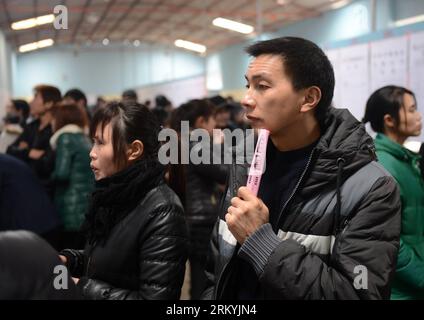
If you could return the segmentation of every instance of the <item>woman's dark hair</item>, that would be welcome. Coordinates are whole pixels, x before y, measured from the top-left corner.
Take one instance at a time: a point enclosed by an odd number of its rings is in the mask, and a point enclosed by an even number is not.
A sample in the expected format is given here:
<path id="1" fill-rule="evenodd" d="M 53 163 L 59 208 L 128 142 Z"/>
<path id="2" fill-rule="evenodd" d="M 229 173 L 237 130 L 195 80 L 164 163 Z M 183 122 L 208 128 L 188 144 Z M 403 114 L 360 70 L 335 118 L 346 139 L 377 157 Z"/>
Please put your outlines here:
<path id="1" fill-rule="evenodd" d="M 170 124 L 171 128 L 177 131 L 181 131 L 181 121 L 188 121 L 190 128 L 194 128 L 195 123 L 198 118 L 203 117 L 206 121 L 211 116 L 215 115 L 215 107 L 209 100 L 203 99 L 194 99 L 183 104 L 172 113 Z"/>
<path id="2" fill-rule="evenodd" d="M 137 103 L 129 104 L 125 104 L 118 102 L 110 102 L 105 107 L 100 109 L 94 114 L 90 127 L 90 134 L 93 138 L 99 125 L 102 133 L 106 125 L 111 124 L 112 134 L 112 140 L 114 155 L 114 159 L 115 163 L 119 169 L 125 168 L 127 164 L 126 151 L 127 146 L 136 140 L 142 141 L 144 148 L 142 157 L 157 157 L 160 146 L 158 135 L 161 128 L 155 116 L 144 105 Z"/>
<path id="3" fill-rule="evenodd" d="M 215 114 L 214 106 L 210 101 L 203 99 L 194 99 L 183 104 L 172 112 L 170 119 L 170 128 L 178 132 L 179 137 L 178 142 L 179 158 L 178 164 L 172 165 L 168 168 L 169 176 L 169 186 L 174 190 L 181 200 L 184 206 L 185 203 L 186 191 L 186 175 L 185 168 L 182 164 L 182 150 L 180 138 L 181 128 L 181 121 L 189 121 L 190 128 L 194 128 L 195 121 L 200 117 L 207 119 Z"/>
<path id="4" fill-rule="evenodd" d="M 157 95 L 155 98 L 156 105 L 157 107 L 161 107 L 163 108 L 171 104 L 171 103 L 166 96 L 162 95 Z"/>
<path id="5" fill-rule="evenodd" d="M 11 101 L 17 111 L 22 111 L 23 120 L 25 120 L 28 118 L 30 109 L 29 105 L 26 101 L 18 99 L 11 100 Z"/>
<path id="6" fill-rule="evenodd" d="M 85 116 L 82 111 L 77 105 L 73 104 L 59 104 L 54 106 L 51 110 L 52 115 L 55 120 L 55 131 L 56 131 L 69 124 L 74 124 L 82 128 L 83 128 L 87 125 Z"/>
<path id="7" fill-rule="evenodd" d="M 75 88 L 67 91 L 63 97 L 64 98 L 68 98 L 68 97 L 72 99 L 76 102 L 83 100 L 84 102 L 84 106 L 88 105 L 87 104 L 87 98 L 85 94 L 80 90 L 76 88 Z"/>
<path id="8" fill-rule="evenodd" d="M 369 98 L 366 104 L 365 115 L 361 122 L 365 123 L 370 122 L 372 128 L 375 132 L 384 133 L 384 116 L 388 114 L 394 119 L 397 125 L 399 124 L 399 112 L 404 103 L 404 95 L 409 94 L 416 98 L 413 92 L 405 88 L 399 86 L 389 85 L 381 88 L 375 91 Z"/>
<path id="9" fill-rule="evenodd" d="M 185 205 L 186 193 L 186 171 L 184 165 L 182 165 L 182 150 L 180 137 L 181 131 L 181 121 L 189 121 L 189 128 L 194 128 L 194 124 L 199 117 L 203 117 L 207 120 L 210 116 L 214 116 L 215 112 L 215 107 L 208 99 L 194 99 L 183 104 L 172 112 L 170 120 L 170 128 L 178 132 L 179 137 L 178 142 L 179 157 L 178 164 L 170 166 L 168 171 L 169 173 L 169 186 L 174 190 L 181 200 L 184 206 Z"/>

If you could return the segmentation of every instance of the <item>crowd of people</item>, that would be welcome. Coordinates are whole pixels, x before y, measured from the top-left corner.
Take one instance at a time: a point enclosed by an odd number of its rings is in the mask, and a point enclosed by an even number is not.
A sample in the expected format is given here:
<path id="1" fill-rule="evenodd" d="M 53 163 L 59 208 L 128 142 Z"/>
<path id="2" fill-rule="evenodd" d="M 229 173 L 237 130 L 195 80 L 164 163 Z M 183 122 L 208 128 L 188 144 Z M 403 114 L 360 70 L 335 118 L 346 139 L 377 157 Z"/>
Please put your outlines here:
<path id="1" fill-rule="evenodd" d="M 332 107 L 335 79 L 331 62 L 316 44 L 302 38 L 284 37 L 255 43 L 246 49 L 252 59 L 246 71 L 247 91 L 240 103 L 220 96 L 191 100 L 175 107 L 166 95 L 157 95 L 154 107 L 148 99 L 141 104 L 135 90 L 126 90 L 119 101 L 105 101 L 99 98 L 94 108 L 88 107 L 86 95 L 76 87 L 64 93 L 51 85 L 36 85 L 31 102 L 13 98 L 7 105 L 0 142 L 0 278 L 5 285 L 0 287 L 0 299 L 180 299 L 187 260 L 190 266 L 190 299 L 225 299 L 248 300 L 275 299 L 424 299 L 424 185 L 421 155 L 402 146 L 407 139 L 421 134 L 421 119 L 413 91 L 397 86 L 388 86 L 373 92 L 364 108 L 364 119 L 358 122 L 347 109 Z M 200 141 L 184 141 L 182 123 L 192 132 L 202 131 L 212 139 L 201 152 L 211 159 L 224 142 L 215 135 L 216 130 L 268 129 L 270 133 L 266 154 L 266 166 L 257 196 L 246 185 L 252 155 L 244 154 L 242 163 L 213 161 L 164 164 L 159 158 L 161 129 L 168 128 L 177 132 L 179 151 L 186 147 L 189 154 L 198 151 Z M 67 291 L 50 289 L 56 265 L 67 266 L 70 285 Z M 27 265 L 34 254 L 41 258 L 31 277 L 19 277 L 26 269 L 15 265 Z M 367 121 L 377 134 L 374 140 L 365 129 Z M 13 255 L 5 255 L 6 246 L 15 248 Z"/>

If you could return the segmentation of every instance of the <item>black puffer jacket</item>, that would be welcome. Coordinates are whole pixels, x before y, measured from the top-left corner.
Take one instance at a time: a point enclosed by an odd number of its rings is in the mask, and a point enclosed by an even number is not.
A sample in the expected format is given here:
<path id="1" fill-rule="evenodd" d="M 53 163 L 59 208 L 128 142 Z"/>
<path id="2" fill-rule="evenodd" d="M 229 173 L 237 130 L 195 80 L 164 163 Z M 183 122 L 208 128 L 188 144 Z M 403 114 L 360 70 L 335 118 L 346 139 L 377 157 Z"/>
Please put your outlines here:
<path id="1" fill-rule="evenodd" d="M 375 160 L 373 141 L 364 128 L 347 110 L 330 108 L 321 138 L 311 154 L 308 163 L 295 188 L 279 215 L 276 225 L 265 224 L 247 239 L 241 247 L 228 229 L 224 219 L 231 198 L 236 195 L 238 188 L 246 184 L 248 164 L 232 165 L 230 172 L 229 183 L 220 218 L 214 229 L 211 242 L 211 256 L 207 268 L 209 284 L 203 298 L 234 299 L 237 295 L 237 273 L 240 259 L 247 261 L 256 271 L 263 299 L 373 299 L 390 298 L 390 281 L 394 273 L 399 245 L 400 221 L 400 205 L 399 192 L 395 181 Z"/>
<path id="2" fill-rule="evenodd" d="M 89 242 L 83 251 L 65 249 L 62 253 L 68 258 L 68 265 L 73 275 L 81 278 L 78 285 L 87 299 L 179 299 L 184 276 L 188 243 L 182 206 L 177 196 L 163 181 L 163 170 L 157 163 L 152 166 L 139 165 L 115 176 L 97 182 L 97 191 L 104 189 L 101 195 L 94 193 L 91 214 L 87 215 L 88 235 L 93 242 Z M 123 215 L 132 199 L 137 199 L 135 208 Z M 114 217 L 110 228 L 109 217 Z"/>

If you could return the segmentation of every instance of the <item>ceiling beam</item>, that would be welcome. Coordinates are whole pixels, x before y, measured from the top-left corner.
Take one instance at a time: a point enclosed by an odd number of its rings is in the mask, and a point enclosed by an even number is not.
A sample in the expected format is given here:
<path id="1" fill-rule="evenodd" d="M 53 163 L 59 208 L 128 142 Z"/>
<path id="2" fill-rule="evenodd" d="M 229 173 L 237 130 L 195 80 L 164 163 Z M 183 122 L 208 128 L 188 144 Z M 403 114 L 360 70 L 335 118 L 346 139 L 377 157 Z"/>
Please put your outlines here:
<path id="1" fill-rule="evenodd" d="M 187 36 L 185 37 L 190 37 L 190 36 L 195 38 L 199 33 L 202 34 L 206 31 L 206 33 L 210 32 L 214 33 L 222 31 L 221 30 L 228 33 L 230 38 L 231 37 L 236 37 L 240 38 L 244 36 L 242 34 L 238 34 L 235 32 L 227 31 L 214 26 L 208 23 L 209 24 L 205 27 L 209 30 L 204 29 L 206 28 L 199 29 L 193 32 L 189 32 Z M 227 17 L 234 15 L 242 8 L 247 6 L 253 3 L 251 0 L 246 0 L 234 8 L 224 16 Z M 213 5 L 212 5 L 207 8 L 206 7 L 205 13 L 206 15 L 210 15 L 209 13 L 213 7 Z M 207 37 L 207 33 L 204 37 L 198 37 L 201 38 L 210 38 L 212 37 Z M 213 16 L 218 17 L 217 13 Z"/>
<path id="2" fill-rule="evenodd" d="M 11 25 L 12 21 L 11 18 L 10 13 L 7 6 L 7 1 L 5 0 L 1 0 L 1 2 L 4 14 L 5 14 L 7 23 L 8 25 L 7 27 L 10 31 L 11 29 Z M 16 48 L 18 45 L 18 38 L 16 34 L 12 30 L 10 38 L 12 39 L 13 43 L 13 44 Z"/>
<path id="3" fill-rule="evenodd" d="M 80 13 L 80 17 L 75 28 L 71 38 L 71 42 L 74 43 L 75 43 L 76 38 L 79 30 L 84 20 L 85 14 L 87 11 L 91 3 L 91 0 L 86 0 L 82 12 Z"/>
<path id="4" fill-rule="evenodd" d="M 37 9 L 38 4 L 38 0 L 33 0 L 33 17 L 37 17 L 38 15 L 38 7 Z M 37 28 L 35 28 L 35 41 L 39 41 L 39 29 Z"/>
<path id="5" fill-rule="evenodd" d="M 180 22 L 173 26 L 173 28 L 175 31 L 189 27 L 188 32 L 191 36 L 199 30 L 199 26 L 187 23 L 184 19 L 184 21 Z M 204 8 L 196 10 L 198 16 L 199 15 L 204 15 L 208 13 L 211 9 L 219 4 L 220 0 L 214 0 L 216 1 L 212 1 L 209 5 Z M 166 31 L 158 34 L 157 37 L 159 38 L 165 35 L 166 35 Z M 184 12 L 183 10 L 180 10 L 180 13 L 184 13 L 191 12 L 193 11 L 188 10 Z M 191 38 L 189 37 L 180 37 L 187 40 Z M 183 6 L 185 7 L 179 9 L 183 9 L 187 6 Z M 200 29 L 203 29 L 203 25 L 202 28 Z M 173 40 L 175 39 L 170 39 Z"/>
<path id="6" fill-rule="evenodd" d="M 155 3 L 151 9 L 142 16 L 140 18 L 136 19 L 136 22 L 130 25 L 130 29 L 129 27 L 124 34 L 126 34 L 129 38 L 130 36 L 130 34 L 138 30 L 135 30 L 136 28 L 139 29 L 142 24 L 143 26 L 144 22 L 143 20 L 144 20 L 145 18 L 148 23 L 149 19 L 147 19 L 152 12 L 164 3 L 164 0 L 159 0 L 159 1 Z M 139 21 L 143 21 L 140 25 L 139 22 Z"/>
<path id="7" fill-rule="evenodd" d="M 144 29 L 149 30 L 154 27 L 158 30 L 167 23 L 166 19 L 165 21 L 161 21 L 160 23 L 155 24 L 155 22 L 152 23 L 146 27 L 144 27 Z M 181 25 L 179 22 L 172 24 L 172 26 L 169 22 L 166 29 L 173 30 L 173 31 L 178 30 L 178 29 Z M 195 0 L 190 0 L 192 1 L 187 1 L 182 5 L 178 6 L 179 10 L 181 10 L 190 6 Z M 159 38 L 167 34 L 167 30 L 165 30 L 160 32 L 157 36 Z M 182 24 L 187 25 L 189 25 L 184 21 Z M 175 12 L 169 12 L 172 14 Z"/>
<path id="8" fill-rule="evenodd" d="M 124 21 L 133 10 L 140 2 L 140 0 L 133 0 L 132 2 L 127 8 L 121 16 L 109 29 L 106 33 L 106 37 L 110 37 L 111 33 L 118 28 L 120 24 Z"/>
<path id="9" fill-rule="evenodd" d="M 116 0 L 110 0 L 107 5 L 101 16 L 93 28 L 89 37 L 89 39 L 93 40 L 93 37 L 101 23 L 102 23 L 109 12 L 112 6 L 115 4 Z"/>

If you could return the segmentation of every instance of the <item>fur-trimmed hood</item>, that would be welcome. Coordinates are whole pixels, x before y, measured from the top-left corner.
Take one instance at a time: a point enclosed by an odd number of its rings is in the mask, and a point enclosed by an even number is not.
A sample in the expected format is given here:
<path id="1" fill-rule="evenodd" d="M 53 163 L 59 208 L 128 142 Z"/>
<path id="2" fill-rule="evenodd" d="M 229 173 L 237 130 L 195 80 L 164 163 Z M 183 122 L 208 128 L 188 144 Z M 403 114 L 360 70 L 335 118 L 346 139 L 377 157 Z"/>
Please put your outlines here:
<path id="1" fill-rule="evenodd" d="M 57 145 L 57 142 L 60 136 L 61 135 L 65 133 L 84 133 L 84 130 L 80 127 L 74 124 L 69 124 L 56 131 L 50 139 L 50 144 L 52 149 L 55 150 Z"/>

